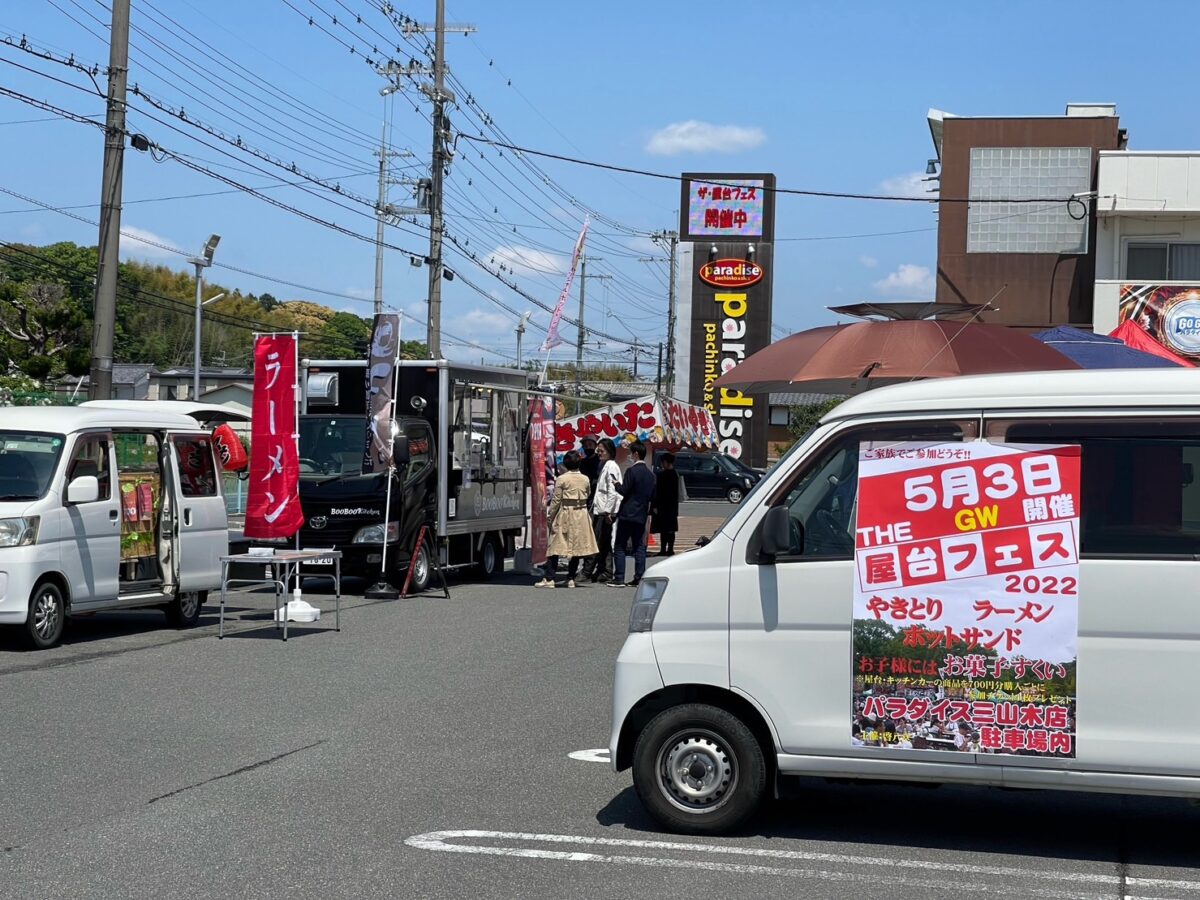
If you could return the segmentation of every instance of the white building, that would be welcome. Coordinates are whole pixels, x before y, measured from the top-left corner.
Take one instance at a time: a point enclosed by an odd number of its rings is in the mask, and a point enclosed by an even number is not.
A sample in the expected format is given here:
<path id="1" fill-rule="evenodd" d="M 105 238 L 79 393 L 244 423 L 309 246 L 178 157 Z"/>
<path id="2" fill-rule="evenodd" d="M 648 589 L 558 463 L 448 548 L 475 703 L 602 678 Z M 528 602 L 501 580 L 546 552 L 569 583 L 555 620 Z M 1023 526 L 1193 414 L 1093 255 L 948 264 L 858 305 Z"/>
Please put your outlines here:
<path id="1" fill-rule="evenodd" d="M 1095 332 L 1108 334 L 1122 321 L 1131 317 L 1172 351 L 1200 363 L 1200 151 L 1174 152 L 1102 151 L 1100 152 L 1096 205 L 1098 227 L 1094 313 Z"/>

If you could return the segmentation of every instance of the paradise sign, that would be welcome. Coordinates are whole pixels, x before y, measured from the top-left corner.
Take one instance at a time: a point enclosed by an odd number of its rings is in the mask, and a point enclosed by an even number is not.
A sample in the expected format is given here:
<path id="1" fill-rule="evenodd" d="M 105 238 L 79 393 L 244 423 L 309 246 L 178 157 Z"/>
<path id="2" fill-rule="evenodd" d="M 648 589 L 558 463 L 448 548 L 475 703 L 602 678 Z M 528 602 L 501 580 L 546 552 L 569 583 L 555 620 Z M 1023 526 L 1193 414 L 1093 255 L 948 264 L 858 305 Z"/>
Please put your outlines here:
<path id="1" fill-rule="evenodd" d="M 1079 582 L 1080 448 L 1076 445 L 1005 445 L 980 441 L 963 443 L 862 444 L 855 558 L 851 744 L 885 751 L 901 749 L 1063 757 L 1075 756 L 1075 700 Z"/>

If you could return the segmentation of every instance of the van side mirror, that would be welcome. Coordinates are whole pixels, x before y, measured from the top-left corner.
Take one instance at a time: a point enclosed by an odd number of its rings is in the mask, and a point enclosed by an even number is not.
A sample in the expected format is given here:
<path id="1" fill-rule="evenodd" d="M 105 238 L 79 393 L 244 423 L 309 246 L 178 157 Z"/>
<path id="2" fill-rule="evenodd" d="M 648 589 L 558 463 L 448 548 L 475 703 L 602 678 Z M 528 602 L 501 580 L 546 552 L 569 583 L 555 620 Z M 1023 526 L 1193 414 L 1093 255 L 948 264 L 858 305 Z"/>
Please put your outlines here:
<path id="1" fill-rule="evenodd" d="M 393 461 L 396 466 L 406 465 L 410 459 L 410 455 L 407 435 L 401 434 L 395 437 L 393 441 Z"/>
<path id="2" fill-rule="evenodd" d="M 772 560 L 777 556 L 788 553 L 791 549 L 791 538 L 792 522 L 789 510 L 786 506 L 776 506 L 769 509 L 763 521 L 761 533 L 761 553 Z"/>
<path id="3" fill-rule="evenodd" d="M 95 502 L 99 499 L 99 486 L 98 477 L 91 475 L 85 475 L 74 478 L 68 485 L 66 495 L 66 501 L 70 504 L 79 504 Z"/>

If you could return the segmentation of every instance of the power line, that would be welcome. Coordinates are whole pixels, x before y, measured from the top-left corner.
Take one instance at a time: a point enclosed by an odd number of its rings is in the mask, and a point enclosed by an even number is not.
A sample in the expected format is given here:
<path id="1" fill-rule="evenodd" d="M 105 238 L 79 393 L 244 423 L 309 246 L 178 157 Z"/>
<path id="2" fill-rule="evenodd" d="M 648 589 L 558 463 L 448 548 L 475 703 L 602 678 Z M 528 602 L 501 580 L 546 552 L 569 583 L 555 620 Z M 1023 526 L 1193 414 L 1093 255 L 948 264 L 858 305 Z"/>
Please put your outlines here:
<path id="1" fill-rule="evenodd" d="M 1007 198 L 982 200 L 969 198 L 935 197 L 928 198 L 845 192 L 827 191 L 761 186 L 762 191 L 778 194 L 824 198 L 926 203 L 1066 203 L 1072 198 Z M 682 176 L 603 163 L 522 147 L 508 143 L 460 132 L 459 137 L 473 142 L 485 144 L 519 153 L 595 168 L 681 183 L 685 180 Z M 704 182 L 723 186 L 727 183 L 716 179 Z M 741 187 L 729 182 L 728 186 Z"/>

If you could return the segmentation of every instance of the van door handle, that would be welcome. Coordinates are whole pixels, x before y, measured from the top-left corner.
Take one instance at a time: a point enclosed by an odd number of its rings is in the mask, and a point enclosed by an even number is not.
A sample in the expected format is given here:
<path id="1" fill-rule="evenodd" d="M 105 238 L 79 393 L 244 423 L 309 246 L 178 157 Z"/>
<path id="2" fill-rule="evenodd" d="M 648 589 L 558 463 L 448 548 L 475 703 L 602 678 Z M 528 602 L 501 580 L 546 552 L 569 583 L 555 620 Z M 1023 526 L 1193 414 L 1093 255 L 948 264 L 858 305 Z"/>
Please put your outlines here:
<path id="1" fill-rule="evenodd" d="M 109 517 L 110 521 L 115 522 L 118 520 L 119 514 L 117 510 L 109 510 Z"/>
<path id="2" fill-rule="evenodd" d="M 185 527 L 190 527 L 192 524 L 192 512 L 190 508 L 185 508 L 183 512 L 183 523 Z"/>

